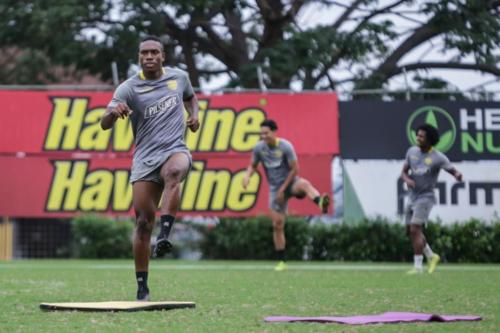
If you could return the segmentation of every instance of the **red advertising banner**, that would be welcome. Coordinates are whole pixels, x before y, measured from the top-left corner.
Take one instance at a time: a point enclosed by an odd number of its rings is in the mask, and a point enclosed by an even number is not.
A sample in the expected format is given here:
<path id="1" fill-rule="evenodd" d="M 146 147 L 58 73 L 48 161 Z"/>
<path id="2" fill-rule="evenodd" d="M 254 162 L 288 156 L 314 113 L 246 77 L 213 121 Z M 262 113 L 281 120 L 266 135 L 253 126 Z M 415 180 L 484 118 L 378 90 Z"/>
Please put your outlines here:
<path id="1" fill-rule="evenodd" d="M 18 217 L 57 217 L 70 216 L 82 212 L 100 212 L 112 214 L 131 214 L 132 190 L 128 182 L 133 146 L 132 130 L 127 120 L 119 120 L 112 131 L 101 131 L 99 122 L 112 93 L 107 92 L 57 91 L 0 91 L 2 121 L 0 127 L 0 215 Z M 187 132 L 186 141 L 193 154 L 193 169 L 184 184 L 181 211 L 184 215 L 228 216 L 262 214 L 268 210 L 268 191 L 263 169 L 253 176 L 250 186 L 245 191 L 241 185 L 244 171 L 250 160 L 251 151 L 259 139 L 260 122 L 267 118 L 275 119 L 279 127 L 279 136 L 286 138 L 293 143 L 299 157 L 300 175 L 308 179 L 322 192 L 330 192 L 331 157 L 339 152 L 337 98 L 333 93 L 310 93 L 306 94 L 239 94 L 199 96 L 201 128 L 197 133 Z M 309 201 L 291 199 L 289 213 L 301 215 L 318 214 L 318 209 Z"/>

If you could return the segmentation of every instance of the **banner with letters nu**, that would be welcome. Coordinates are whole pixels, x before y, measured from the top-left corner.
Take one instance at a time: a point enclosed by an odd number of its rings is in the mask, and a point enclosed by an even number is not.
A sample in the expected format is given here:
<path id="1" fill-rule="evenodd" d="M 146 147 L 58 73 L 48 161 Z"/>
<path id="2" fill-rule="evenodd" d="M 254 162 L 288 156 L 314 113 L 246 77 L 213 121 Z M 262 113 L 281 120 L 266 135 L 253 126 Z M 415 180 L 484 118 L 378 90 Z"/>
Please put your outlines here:
<path id="1" fill-rule="evenodd" d="M 395 159 L 402 160 L 408 147 L 416 143 L 415 129 L 422 124 L 431 124 L 439 130 L 441 138 L 436 148 L 447 155 L 453 161 L 500 160 L 500 102 L 465 102 L 431 101 L 407 102 L 354 101 L 339 103 L 340 111 L 341 156 L 345 159 Z"/>
<path id="2" fill-rule="evenodd" d="M 132 130 L 128 120 L 118 120 L 112 130 L 102 131 L 99 122 L 111 97 L 112 92 L 58 91 L 17 91 L 1 90 L 0 97 L 2 102 L 0 130 L 0 215 L 18 217 L 61 217 L 90 212 L 132 215 L 132 188 L 128 181 L 134 142 Z M 241 182 L 253 148 L 259 139 L 260 123 L 267 118 L 275 119 L 279 127 L 278 135 L 291 141 L 298 155 L 301 175 L 309 179 L 321 192 L 329 192 L 331 181 L 330 165 L 332 156 L 339 153 L 337 96 L 333 93 L 271 94 L 199 95 L 201 129 L 197 133 L 186 132 L 186 142 L 193 155 L 193 169 L 184 183 L 180 214 L 212 216 L 246 216 L 266 213 L 268 205 L 267 183 L 262 168 L 253 176 L 247 189 L 242 189 Z M 309 201 L 291 199 L 290 213 L 301 215 L 319 214 L 317 207 Z"/>
<path id="3" fill-rule="evenodd" d="M 443 171 L 440 174 L 436 188 L 437 205 L 431 210 L 431 218 L 440 218 L 445 224 L 472 218 L 481 218 L 489 221 L 499 220 L 500 212 L 500 102 L 460 102 L 438 101 L 399 102 L 355 101 L 339 103 L 340 112 L 341 154 L 343 161 L 344 172 L 345 214 L 349 216 L 371 216 L 402 217 L 407 193 L 404 184 L 399 178 L 407 149 L 416 143 L 416 128 L 422 124 L 430 124 L 436 127 L 440 133 L 441 139 L 435 148 L 443 152 L 463 174 L 465 182 L 457 183 L 452 176 Z"/>

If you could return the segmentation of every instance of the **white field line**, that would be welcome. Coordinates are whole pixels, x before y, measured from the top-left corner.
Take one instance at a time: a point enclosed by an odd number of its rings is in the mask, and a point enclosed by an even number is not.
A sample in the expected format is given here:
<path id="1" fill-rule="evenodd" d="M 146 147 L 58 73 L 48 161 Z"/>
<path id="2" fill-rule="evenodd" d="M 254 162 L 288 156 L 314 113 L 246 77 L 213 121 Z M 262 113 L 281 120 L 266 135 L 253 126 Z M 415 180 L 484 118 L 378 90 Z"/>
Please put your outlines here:
<path id="1" fill-rule="evenodd" d="M 133 263 L 131 260 L 130 264 L 116 263 L 105 263 L 101 264 L 89 263 L 74 264 L 55 263 L 31 263 L 27 262 L 9 263 L 0 263 L 0 270 L 5 269 L 28 269 L 32 270 L 41 269 L 60 269 L 69 270 L 73 269 L 98 270 L 133 270 Z M 410 269 L 412 264 L 396 264 L 392 265 L 382 264 L 299 264 L 289 263 L 289 271 L 402 271 Z M 273 270 L 274 264 L 267 263 L 259 264 L 231 264 L 217 263 L 209 264 L 203 263 L 197 264 L 193 263 L 179 264 L 160 264 L 153 262 L 150 269 L 157 270 L 172 270 L 185 271 L 193 270 L 222 271 L 226 270 L 230 271 Z M 438 270 L 449 271 L 500 271 L 500 265 L 444 265 L 438 265 Z"/>

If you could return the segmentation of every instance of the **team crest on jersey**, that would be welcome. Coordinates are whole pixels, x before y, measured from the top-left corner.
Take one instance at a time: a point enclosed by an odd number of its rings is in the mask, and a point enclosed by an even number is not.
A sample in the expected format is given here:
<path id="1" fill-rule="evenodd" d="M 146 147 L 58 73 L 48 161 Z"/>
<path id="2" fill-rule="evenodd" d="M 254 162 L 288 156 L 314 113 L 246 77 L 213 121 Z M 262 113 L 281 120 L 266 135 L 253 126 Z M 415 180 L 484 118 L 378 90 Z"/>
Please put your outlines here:
<path id="1" fill-rule="evenodd" d="M 168 80 L 167 82 L 166 80 L 166 84 L 168 88 L 168 89 L 172 90 L 176 90 L 178 86 L 177 80 Z"/>
<path id="2" fill-rule="evenodd" d="M 424 163 L 427 165 L 430 165 L 432 163 L 432 159 L 429 157 L 428 157 L 424 159 Z"/>
<path id="3" fill-rule="evenodd" d="M 178 95 L 170 95 L 172 96 L 167 96 L 146 107 L 144 114 L 144 118 L 150 118 L 169 111 L 173 109 L 178 105 L 180 104 L 180 99 Z"/>
<path id="4" fill-rule="evenodd" d="M 283 156 L 283 152 L 280 150 L 278 150 L 274 152 L 275 157 L 280 158 Z"/>

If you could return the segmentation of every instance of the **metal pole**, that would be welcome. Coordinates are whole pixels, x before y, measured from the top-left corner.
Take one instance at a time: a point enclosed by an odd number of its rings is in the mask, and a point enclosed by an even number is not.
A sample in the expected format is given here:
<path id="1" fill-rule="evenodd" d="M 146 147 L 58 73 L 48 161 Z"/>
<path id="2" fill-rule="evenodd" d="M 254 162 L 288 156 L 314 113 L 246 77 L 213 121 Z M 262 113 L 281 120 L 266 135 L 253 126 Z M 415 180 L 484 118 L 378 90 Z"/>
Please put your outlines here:
<path id="1" fill-rule="evenodd" d="M 405 82 L 405 86 L 406 92 L 405 96 L 407 101 L 409 101 L 411 100 L 409 84 L 408 83 L 408 79 L 407 74 L 406 67 L 404 67 L 402 68 Z"/>
<path id="2" fill-rule="evenodd" d="M 264 92 L 267 91 L 267 87 L 265 86 L 263 78 L 263 74 L 261 66 L 259 66 L 261 65 L 257 66 L 257 74 L 260 90 Z"/>
<path id="3" fill-rule="evenodd" d="M 112 77 L 114 86 L 118 86 L 119 85 L 119 81 L 118 70 L 116 61 L 114 61 L 111 63 Z"/>

